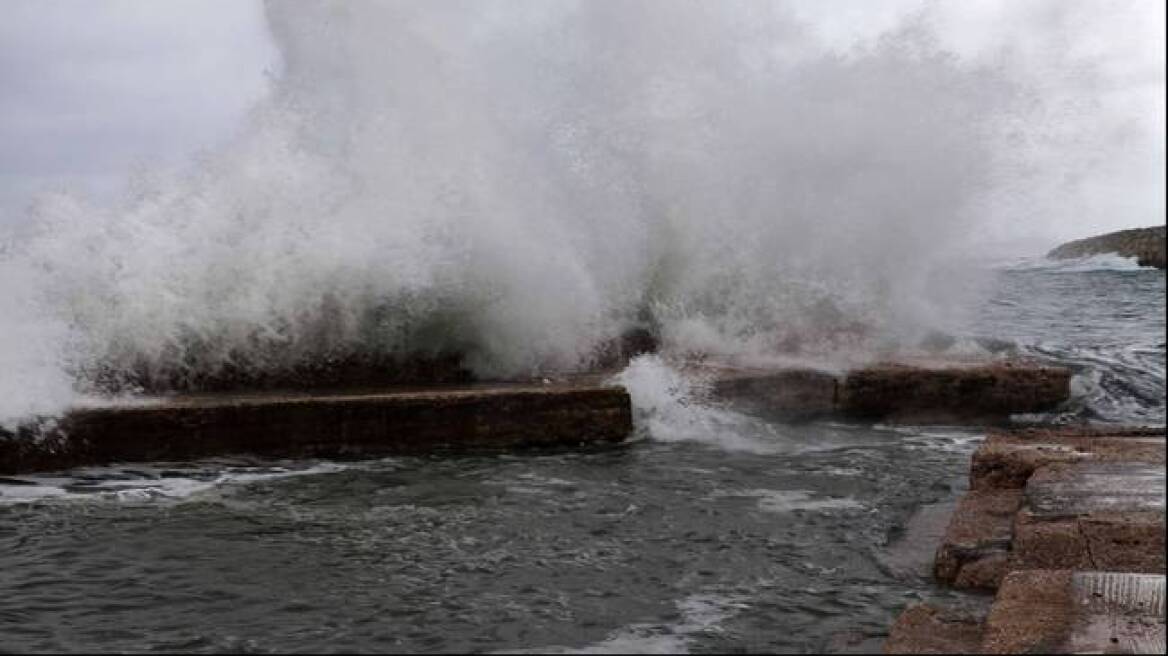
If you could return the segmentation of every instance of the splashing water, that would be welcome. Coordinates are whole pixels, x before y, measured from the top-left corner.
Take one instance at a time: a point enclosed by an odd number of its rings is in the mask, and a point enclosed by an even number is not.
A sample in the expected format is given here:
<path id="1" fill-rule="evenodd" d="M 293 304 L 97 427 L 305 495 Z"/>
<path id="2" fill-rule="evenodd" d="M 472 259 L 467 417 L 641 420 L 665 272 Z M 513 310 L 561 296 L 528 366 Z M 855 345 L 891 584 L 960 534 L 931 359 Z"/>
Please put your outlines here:
<path id="1" fill-rule="evenodd" d="M 978 227 L 978 211 L 994 195 L 1011 164 L 1002 147 L 1034 103 L 1005 68 L 962 60 L 940 49 L 923 20 L 911 20 L 872 44 L 842 55 L 825 47 L 779 7 L 755 2 L 486 2 L 272 3 L 267 18 L 284 57 L 284 70 L 235 143 L 180 177 L 144 177 L 117 207 L 93 207 L 67 196 L 48 198 L 36 208 L 32 233 L 0 249 L 0 309 L 6 337 L 0 345 L 0 418 L 59 411 L 81 394 L 161 380 L 182 388 L 223 370 L 285 370 L 317 361 L 363 360 L 380 364 L 400 355 L 456 353 L 480 376 L 501 376 L 586 366 L 601 343 L 629 327 L 651 325 L 671 348 L 753 353 L 797 350 L 827 353 L 960 322 L 966 299 L 934 274 Z"/>

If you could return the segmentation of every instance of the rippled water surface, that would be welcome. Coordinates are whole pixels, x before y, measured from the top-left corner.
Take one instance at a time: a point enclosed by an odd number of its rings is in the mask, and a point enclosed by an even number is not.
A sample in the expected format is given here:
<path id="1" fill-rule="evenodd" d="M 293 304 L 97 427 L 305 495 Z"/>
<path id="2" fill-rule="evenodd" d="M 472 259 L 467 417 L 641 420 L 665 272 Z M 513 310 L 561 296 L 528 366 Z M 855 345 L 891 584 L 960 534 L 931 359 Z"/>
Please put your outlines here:
<path id="1" fill-rule="evenodd" d="M 882 634 L 893 610 L 926 590 L 922 581 L 896 576 L 878 557 L 915 505 L 951 496 L 969 448 L 965 433 L 927 435 L 844 427 L 792 429 L 770 454 L 722 450 L 708 444 L 643 442 L 587 453 L 393 459 L 293 476 L 247 466 L 208 465 L 204 471 L 157 468 L 96 471 L 63 484 L 70 497 L 37 503 L 11 503 L 3 508 L 0 623 L 9 649 L 398 650 L 630 649 L 643 650 L 821 650 L 833 634 L 855 643 Z M 167 481 L 217 477 L 232 469 L 240 480 L 207 485 L 167 485 Z"/>
<path id="2" fill-rule="evenodd" d="M 936 542 L 905 549 L 901 538 L 922 505 L 952 501 L 962 489 L 970 453 L 981 436 L 972 430 L 827 424 L 790 426 L 741 415 L 680 442 L 642 436 L 626 444 L 588 451 L 389 459 L 356 463 L 215 461 L 192 466 L 159 464 L 0 480 L 0 649 L 14 651 L 693 651 L 876 651 L 895 613 L 915 600 L 956 595 L 931 585 L 923 568 Z M 1153 271 L 1020 271 L 1004 272 L 1000 293 L 976 329 L 986 335 L 1012 337 L 1023 350 L 1076 366 L 1080 398 L 1059 417 L 1154 423 L 1164 418 L 1164 275 Z"/>
<path id="3" fill-rule="evenodd" d="M 1014 339 L 1023 351 L 1071 367 L 1075 372 L 1076 399 L 1058 418 L 1065 421 L 1161 424 L 1165 423 L 1165 272 L 1131 265 L 1087 267 L 1071 263 L 1005 271 L 999 275 L 998 294 L 988 305 L 976 330 L 984 335 Z"/>

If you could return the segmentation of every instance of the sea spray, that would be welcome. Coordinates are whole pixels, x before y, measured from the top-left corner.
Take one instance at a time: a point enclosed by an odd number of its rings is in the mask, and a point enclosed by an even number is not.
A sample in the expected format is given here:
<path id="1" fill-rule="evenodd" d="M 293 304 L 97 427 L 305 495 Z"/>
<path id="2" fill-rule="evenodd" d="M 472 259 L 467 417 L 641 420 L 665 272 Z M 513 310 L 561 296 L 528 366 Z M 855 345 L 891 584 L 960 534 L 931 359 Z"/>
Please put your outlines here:
<path id="1" fill-rule="evenodd" d="M 634 410 L 634 426 L 640 438 L 669 442 L 696 442 L 726 450 L 765 454 L 778 452 L 786 447 L 778 428 L 773 424 L 739 412 L 715 399 L 713 395 L 713 378 L 697 369 L 688 371 L 658 355 L 642 355 L 631 360 L 627 368 L 612 380 L 628 390 Z"/>
<path id="2" fill-rule="evenodd" d="M 41 204 L 35 230 L 0 254 L 5 335 L 0 354 L 4 378 L 0 417 L 57 411 L 77 392 L 190 388 L 234 372 L 292 372 L 335 361 L 390 368 L 403 358 L 453 355 L 480 377 L 511 376 L 589 366 L 602 344 L 632 326 L 651 326 L 679 351 L 835 353 L 913 338 L 929 328 L 958 325 L 968 299 L 934 274 L 978 227 L 977 210 L 993 192 L 1007 129 L 1023 121 L 1010 71 L 959 59 L 941 49 L 922 20 L 910 20 L 870 46 L 844 55 L 823 47 L 779 6 L 753 2 L 483 2 L 271 3 L 267 17 L 284 59 L 284 69 L 233 145 L 204 157 L 184 175 L 144 179 L 115 207 L 95 207 L 64 196 Z"/>

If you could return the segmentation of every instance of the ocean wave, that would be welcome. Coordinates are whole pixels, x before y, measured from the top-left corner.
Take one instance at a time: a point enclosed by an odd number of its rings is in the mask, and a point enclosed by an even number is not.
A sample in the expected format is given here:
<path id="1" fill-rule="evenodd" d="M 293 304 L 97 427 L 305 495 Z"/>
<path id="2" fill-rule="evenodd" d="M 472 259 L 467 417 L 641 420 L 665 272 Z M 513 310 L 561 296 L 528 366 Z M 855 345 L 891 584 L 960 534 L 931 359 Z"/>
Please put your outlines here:
<path id="1" fill-rule="evenodd" d="M 1022 258 L 997 266 L 1001 270 L 1015 272 L 1074 273 L 1139 271 L 1153 269 L 1153 267 L 1140 266 L 1136 257 L 1125 257 L 1115 254 L 1099 254 L 1079 258 L 1057 259 L 1042 257 L 1032 257 Z"/>

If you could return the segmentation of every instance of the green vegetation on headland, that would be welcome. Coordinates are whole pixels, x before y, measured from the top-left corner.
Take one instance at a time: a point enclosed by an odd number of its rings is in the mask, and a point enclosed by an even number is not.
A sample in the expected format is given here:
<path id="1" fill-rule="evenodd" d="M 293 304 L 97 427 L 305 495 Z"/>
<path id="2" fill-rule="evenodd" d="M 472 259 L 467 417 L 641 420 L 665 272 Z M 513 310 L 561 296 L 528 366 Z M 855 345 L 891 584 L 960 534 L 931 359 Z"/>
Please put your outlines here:
<path id="1" fill-rule="evenodd" d="M 1150 266 L 1165 270 L 1165 254 L 1166 232 L 1165 226 L 1123 230 L 1099 236 L 1068 242 L 1050 251 L 1046 257 L 1057 259 L 1065 259 L 1110 253 L 1114 253 L 1123 257 L 1135 257 L 1141 266 Z"/>

